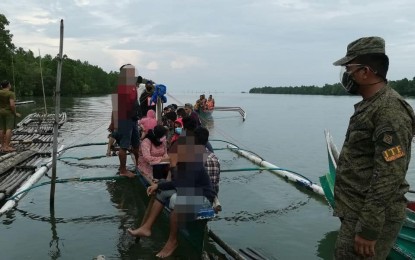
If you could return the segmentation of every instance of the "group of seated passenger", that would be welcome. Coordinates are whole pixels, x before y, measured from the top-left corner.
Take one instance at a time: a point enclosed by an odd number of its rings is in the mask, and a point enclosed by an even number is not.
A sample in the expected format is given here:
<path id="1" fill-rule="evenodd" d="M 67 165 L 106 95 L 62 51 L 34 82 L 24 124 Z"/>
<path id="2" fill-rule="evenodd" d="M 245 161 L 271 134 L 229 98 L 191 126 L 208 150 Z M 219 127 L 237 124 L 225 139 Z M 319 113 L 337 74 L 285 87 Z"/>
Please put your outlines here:
<path id="1" fill-rule="evenodd" d="M 137 229 L 127 229 L 132 236 L 139 237 L 147 237 L 151 236 L 151 229 L 157 218 L 165 206 L 171 208 L 170 217 L 170 232 L 168 240 L 163 248 L 156 256 L 162 258 L 170 256 L 174 251 L 178 245 L 177 235 L 179 227 L 185 223 L 180 220 L 191 221 L 195 220 L 198 212 L 203 209 L 212 208 L 216 200 L 219 189 L 220 166 L 218 158 L 208 148 L 209 131 L 203 127 L 195 127 L 196 124 L 192 117 L 184 117 L 183 122 L 184 128 L 178 139 L 173 144 L 168 151 L 169 157 L 163 156 L 161 150 L 159 159 L 155 160 L 151 157 L 151 162 L 162 161 L 167 158 L 170 163 L 170 177 L 160 180 L 150 182 L 151 184 L 147 190 L 148 196 L 156 196 L 154 204 L 150 205 L 148 216 Z M 160 144 L 164 133 L 161 129 L 164 126 L 156 126 L 154 129 L 154 135 Z M 154 144 L 146 144 L 151 147 Z"/>
<path id="2" fill-rule="evenodd" d="M 220 166 L 218 158 L 216 157 L 208 140 L 210 132 L 199 124 L 191 114 L 188 107 L 185 109 L 172 106 L 168 109 L 164 110 L 162 124 L 158 124 L 153 110 L 148 110 L 146 116 L 140 119 L 138 123 L 142 133 L 136 165 L 138 170 L 147 180 L 150 184 L 147 190 L 148 196 L 156 196 L 155 203 L 149 209 L 150 213 L 139 228 L 127 230 L 132 236 L 141 237 L 147 237 L 151 235 L 151 227 L 164 207 L 168 207 L 172 210 L 170 216 L 170 234 L 168 240 L 162 250 L 156 256 L 162 258 L 172 254 L 178 245 L 177 232 L 181 224 L 178 220 L 185 216 L 187 220 L 194 220 L 199 210 L 206 208 L 221 210 L 217 197 L 219 190 Z M 162 177 L 153 175 L 159 165 L 167 165 L 168 174 Z M 193 205 L 189 205 L 189 201 L 194 201 Z M 193 208 L 192 212 L 188 212 L 189 208 Z M 189 190 L 195 191 L 190 195 Z M 117 135 L 112 135 L 115 140 Z"/>
<path id="3" fill-rule="evenodd" d="M 194 110 L 200 112 L 200 111 L 204 111 L 213 110 L 215 106 L 215 102 L 211 94 L 208 99 L 206 99 L 205 94 L 201 94 L 198 100 L 197 99 L 194 106 Z"/>
<path id="4" fill-rule="evenodd" d="M 177 115 L 175 111 L 171 111 L 165 114 L 164 116 L 166 120 L 163 120 L 163 125 L 157 125 L 156 121 L 152 122 L 149 120 L 155 120 L 153 110 L 149 110 L 147 113 L 148 117 L 142 118 L 139 122 L 142 128 L 142 137 L 140 145 L 139 154 L 137 165 L 140 172 L 150 179 L 152 179 L 152 166 L 161 163 L 169 162 L 169 158 L 166 152 L 176 143 L 180 136 L 186 136 L 186 131 L 193 135 L 194 130 L 199 126 L 193 117 L 187 116 L 182 117 Z M 209 142 L 207 145 L 209 151 L 214 152 Z M 148 127 L 154 125 L 153 129 Z"/>

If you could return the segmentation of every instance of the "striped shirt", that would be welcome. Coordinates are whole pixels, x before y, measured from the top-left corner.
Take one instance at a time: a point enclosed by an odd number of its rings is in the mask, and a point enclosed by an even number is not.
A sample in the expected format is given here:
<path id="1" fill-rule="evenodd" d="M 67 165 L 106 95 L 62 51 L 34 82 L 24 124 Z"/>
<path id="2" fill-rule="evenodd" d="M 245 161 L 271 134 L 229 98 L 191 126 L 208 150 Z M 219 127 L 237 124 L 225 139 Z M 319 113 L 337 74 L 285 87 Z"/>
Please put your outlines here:
<path id="1" fill-rule="evenodd" d="M 207 151 L 208 156 L 207 157 L 205 164 L 205 168 L 207 173 L 210 178 L 212 185 L 212 187 L 216 193 L 217 195 L 219 191 L 220 171 L 220 164 L 218 159 L 214 153 Z"/>

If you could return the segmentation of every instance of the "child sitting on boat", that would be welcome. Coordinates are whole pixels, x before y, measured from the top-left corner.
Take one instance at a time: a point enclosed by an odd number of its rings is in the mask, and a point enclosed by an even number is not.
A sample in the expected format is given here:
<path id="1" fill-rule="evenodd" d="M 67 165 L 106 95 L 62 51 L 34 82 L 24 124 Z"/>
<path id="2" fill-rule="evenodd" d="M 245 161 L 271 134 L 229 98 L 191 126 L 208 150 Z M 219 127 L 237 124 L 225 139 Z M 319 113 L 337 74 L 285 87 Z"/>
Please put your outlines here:
<path id="1" fill-rule="evenodd" d="M 206 145 L 208 138 L 208 129 L 197 130 L 193 134 L 180 137 L 176 144 L 172 147 L 170 155 L 170 162 L 173 167 L 172 174 L 172 180 L 159 183 L 154 183 L 148 187 L 147 192 L 149 196 L 157 194 L 147 219 L 143 223 L 139 228 L 134 230 L 128 228 L 128 232 L 133 236 L 142 237 L 147 237 L 151 236 L 151 229 L 156 219 L 163 209 L 165 205 L 172 209 L 170 213 L 170 232 L 168 240 L 162 250 L 156 256 L 162 258 L 172 255 L 178 245 L 177 234 L 179 226 L 185 221 L 195 220 L 198 212 L 203 209 L 212 208 L 212 204 L 216 195 L 210 178 L 205 169 Z"/>
<path id="2" fill-rule="evenodd" d="M 182 132 L 183 126 L 181 120 L 177 120 L 175 121 L 174 122 L 174 133 L 170 141 L 170 146 L 171 146 L 177 141 L 179 137 Z"/>

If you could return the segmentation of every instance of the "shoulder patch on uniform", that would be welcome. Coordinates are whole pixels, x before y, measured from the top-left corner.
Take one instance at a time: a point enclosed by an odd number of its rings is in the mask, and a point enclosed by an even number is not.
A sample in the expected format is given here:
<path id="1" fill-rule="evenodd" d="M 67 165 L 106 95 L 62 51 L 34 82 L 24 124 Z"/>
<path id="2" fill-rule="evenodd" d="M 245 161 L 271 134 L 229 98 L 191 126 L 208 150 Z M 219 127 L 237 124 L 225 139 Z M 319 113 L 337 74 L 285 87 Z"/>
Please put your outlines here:
<path id="1" fill-rule="evenodd" d="M 388 134 L 385 133 L 383 137 L 383 142 L 390 145 L 393 143 L 393 139 L 392 135 Z"/>
<path id="2" fill-rule="evenodd" d="M 385 160 L 385 161 L 389 162 L 393 161 L 397 159 L 405 156 L 405 152 L 402 149 L 400 145 L 399 145 L 383 151 L 382 154 Z"/>
<path id="3" fill-rule="evenodd" d="M 376 139 L 377 139 L 383 134 L 389 132 L 389 133 L 394 132 L 393 128 L 388 126 L 381 128 L 376 131 L 375 134 Z"/>

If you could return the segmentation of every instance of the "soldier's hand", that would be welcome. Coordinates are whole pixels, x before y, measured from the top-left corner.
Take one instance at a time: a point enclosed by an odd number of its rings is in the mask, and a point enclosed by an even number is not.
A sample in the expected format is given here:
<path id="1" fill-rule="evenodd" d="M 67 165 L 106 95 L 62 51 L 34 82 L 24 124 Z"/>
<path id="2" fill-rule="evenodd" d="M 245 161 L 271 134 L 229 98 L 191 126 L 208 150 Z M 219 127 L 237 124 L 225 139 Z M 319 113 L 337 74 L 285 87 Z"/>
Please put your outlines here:
<path id="1" fill-rule="evenodd" d="M 375 254 L 375 248 L 376 240 L 367 240 L 363 238 L 358 235 L 355 235 L 355 239 L 354 248 L 356 253 L 361 256 L 366 257 L 373 257 Z"/>

